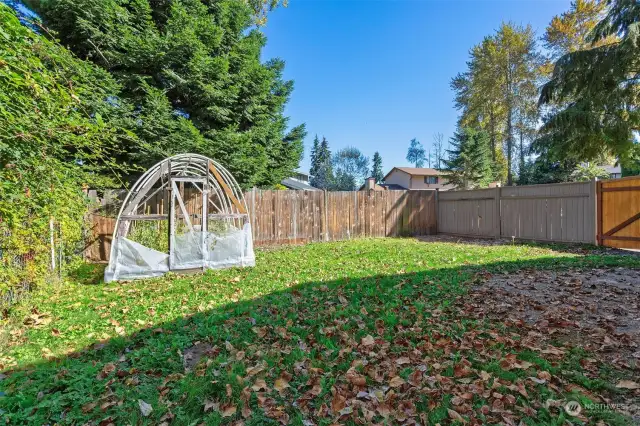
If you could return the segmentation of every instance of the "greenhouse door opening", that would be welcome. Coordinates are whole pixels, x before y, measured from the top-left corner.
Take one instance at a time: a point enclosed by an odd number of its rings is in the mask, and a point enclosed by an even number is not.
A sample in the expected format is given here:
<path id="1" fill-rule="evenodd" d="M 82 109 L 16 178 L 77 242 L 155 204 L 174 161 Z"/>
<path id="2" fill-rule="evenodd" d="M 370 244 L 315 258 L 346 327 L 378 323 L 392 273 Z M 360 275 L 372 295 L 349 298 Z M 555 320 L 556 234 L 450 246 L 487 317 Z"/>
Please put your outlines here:
<path id="1" fill-rule="evenodd" d="M 105 282 L 158 276 L 170 271 L 180 272 L 231 267 L 255 266 L 250 220 L 243 194 L 234 178 L 223 166 L 211 159 L 195 154 L 181 154 L 167 159 L 155 165 L 139 178 L 127 195 L 120 210 L 113 237 L 110 260 L 104 276 Z"/>
<path id="2" fill-rule="evenodd" d="M 180 271 L 206 267 L 206 256 L 207 252 L 206 245 L 208 188 L 205 178 L 172 178 L 170 190 L 171 198 L 170 205 L 169 234 L 169 270 Z M 190 214 L 187 210 L 184 199 L 186 193 L 194 193 L 199 192 L 202 202 L 198 204 L 196 198 L 195 214 Z"/>

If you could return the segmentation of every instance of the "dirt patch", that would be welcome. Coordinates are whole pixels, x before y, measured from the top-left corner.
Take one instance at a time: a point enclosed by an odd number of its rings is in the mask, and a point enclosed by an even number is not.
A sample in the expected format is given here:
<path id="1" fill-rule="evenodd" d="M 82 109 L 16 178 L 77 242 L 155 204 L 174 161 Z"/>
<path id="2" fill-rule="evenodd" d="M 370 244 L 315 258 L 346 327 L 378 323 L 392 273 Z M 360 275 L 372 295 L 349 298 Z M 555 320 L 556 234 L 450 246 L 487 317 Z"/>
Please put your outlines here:
<path id="1" fill-rule="evenodd" d="M 183 363 L 186 373 L 191 372 L 199 363 L 202 359 L 206 357 L 210 358 L 215 356 L 215 348 L 207 343 L 200 342 L 196 342 L 194 345 L 184 350 L 183 357 Z"/>
<path id="2" fill-rule="evenodd" d="M 624 268 L 606 269 L 552 271 L 524 270 L 515 274 L 488 276 L 483 284 L 474 286 L 471 293 L 472 299 L 483 304 L 486 316 L 515 323 L 523 323 L 536 329 L 551 339 L 568 342 L 598 354 L 604 359 L 622 367 L 640 369 L 640 271 Z"/>

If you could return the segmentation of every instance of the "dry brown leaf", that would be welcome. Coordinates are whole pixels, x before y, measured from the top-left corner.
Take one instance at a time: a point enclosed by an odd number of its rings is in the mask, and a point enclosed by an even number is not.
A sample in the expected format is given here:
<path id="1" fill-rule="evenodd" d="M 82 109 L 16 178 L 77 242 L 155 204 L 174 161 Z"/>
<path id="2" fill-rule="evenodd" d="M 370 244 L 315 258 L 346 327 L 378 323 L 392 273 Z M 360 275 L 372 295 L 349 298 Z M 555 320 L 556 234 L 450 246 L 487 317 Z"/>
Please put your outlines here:
<path id="1" fill-rule="evenodd" d="M 283 392 L 286 388 L 290 387 L 288 381 L 285 379 L 281 377 L 277 379 L 276 380 L 274 384 L 274 388 L 280 392 Z"/>
<path id="2" fill-rule="evenodd" d="M 213 410 L 218 411 L 219 407 L 219 403 L 206 399 L 204 405 L 204 412 L 208 412 Z"/>
<path id="3" fill-rule="evenodd" d="M 456 411 L 451 409 L 447 409 L 449 416 L 449 417 L 453 420 L 459 421 L 463 423 L 467 423 L 466 422 L 462 416 Z"/>
<path id="4" fill-rule="evenodd" d="M 621 380 L 616 384 L 616 388 L 627 389 L 634 390 L 636 389 L 640 389 L 640 384 L 636 382 L 629 380 Z"/>
<path id="5" fill-rule="evenodd" d="M 361 342 L 363 346 L 371 346 L 375 344 L 375 340 L 371 335 L 367 335 L 361 339 Z"/>
<path id="6" fill-rule="evenodd" d="M 264 379 L 257 379 L 253 386 L 252 385 L 251 389 L 257 392 L 258 391 L 265 390 L 267 389 L 267 385 Z"/>
<path id="7" fill-rule="evenodd" d="M 389 386 L 393 388 L 402 386 L 405 382 L 400 376 L 394 376 L 389 382 Z"/>
<path id="8" fill-rule="evenodd" d="M 221 413 L 222 417 L 230 417 L 236 414 L 237 408 L 235 405 L 229 404 L 222 407 L 221 408 Z"/>

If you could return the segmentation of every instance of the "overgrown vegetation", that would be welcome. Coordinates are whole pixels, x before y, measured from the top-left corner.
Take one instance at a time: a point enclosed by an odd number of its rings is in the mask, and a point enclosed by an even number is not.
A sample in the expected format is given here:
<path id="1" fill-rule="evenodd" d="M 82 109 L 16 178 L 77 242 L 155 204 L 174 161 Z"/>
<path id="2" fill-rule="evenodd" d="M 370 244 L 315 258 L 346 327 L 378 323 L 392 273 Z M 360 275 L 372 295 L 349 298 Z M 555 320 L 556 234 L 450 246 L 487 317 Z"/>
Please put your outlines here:
<path id="1" fill-rule="evenodd" d="M 79 61 L 63 48 L 23 26 L 7 6 L 0 4 L 0 122 L 0 243 L 0 294 L 18 283 L 27 282 L 36 283 L 42 280 L 49 265 L 49 220 L 54 218 L 57 238 L 59 233 L 70 251 L 82 237 L 83 216 L 86 211 L 86 200 L 82 192 L 82 187 L 88 185 L 96 187 L 116 185 L 114 171 L 122 171 L 122 167 L 114 161 L 121 147 L 138 141 L 129 130 L 128 111 L 114 95 L 120 88 L 108 73 L 88 63 Z"/>
<path id="2" fill-rule="evenodd" d="M 423 242 L 410 239 L 379 239 L 309 245 L 259 252 L 256 268 L 212 271 L 196 276 L 166 276 L 158 279 L 97 285 L 103 272 L 95 266 L 86 266 L 53 293 L 36 293 L 28 303 L 15 307 L 4 321 L 0 358 L 6 377 L 0 381 L 2 419 L 11 424 L 41 424 L 54 423 L 229 424 L 240 420 L 247 424 L 389 424 L 414 420 L 420 423 L 519 423 L 544 425 L 587 422 L 625 425 L 630 421 L 614 411 L 586 412 L 570 418 L 562 408 L 566 400 L 600 401 L 600 397 L 614 398 L 632 397 L 636 372 L 617 364 L 605 365 L 596 360 L 598 355 L 573 346 L 533 335 L 525 324 L 510 326 L 466 309 L 468 285 L 486 280 L 489 275 L 515 271 L 605 267 L 640 267 L 638 257 L 609 255 L 573 249 L 574 253 L 527 245 L 487 245 Z"/>
<path id="3" fill-rule="evenodd" d="M 285 63 L 277 58 L 263 63 L 260 57 L 266 38 L 253 24 L 264 22 L 266 12 L 280 3 L 276 0 L 172 1 L 32 1 L 25 2 L 39 14 L 34 22 L 24 15 L 22 24 L 11 8 L 0 2 L 0 200 L 0 296 L 18 283 L 37 284 L 45 280 L 50 263 L 49 222 L 53 220 L 56 251 L 63 241 L 67 256 L 80 253 L 87 201 L 81 189 L 122 188 L 144 168 L 171 154 L 191 152 L 207 155 L 224 163 L 243 187 L 272 186 L 291 174 L 301 160 L 304 124 L 289 129 L 283 111 L 293 89 L 293 82 L 281 78 Z M 10 1 L 12 7 L 19 10 L 22 2 Z"/>

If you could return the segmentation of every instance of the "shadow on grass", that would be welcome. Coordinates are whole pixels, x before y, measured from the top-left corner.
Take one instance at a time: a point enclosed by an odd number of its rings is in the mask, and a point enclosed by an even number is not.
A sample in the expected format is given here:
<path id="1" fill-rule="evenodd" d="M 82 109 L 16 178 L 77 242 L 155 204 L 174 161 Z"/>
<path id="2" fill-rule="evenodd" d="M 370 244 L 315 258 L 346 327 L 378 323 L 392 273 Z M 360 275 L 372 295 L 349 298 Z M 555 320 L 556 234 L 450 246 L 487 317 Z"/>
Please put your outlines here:
<path id="1" fill-rule="evenodd" d="M 453 361 L 468 359 L 477 369 L 499 368 L 487 353 L 496 350 L 495 354 L 520 351 L 519 343 L 495 337 L 510 335 L 502 324 L 486 324 L 466 318 L 453 304 L 477 274 L 508 272 L 523 269 L 583 268 L 607 266 L 638 266 L 630 257 L 563 257 L 426 270 L 408 274 L 378 275 L 352 279 L 346 278 L 328 282 L 308 282 L 252 300 L 240 301 L 144 328 L 130 335 L 109 339 L 58 359 L 53 359 L 5 372 L 0 387 L 4 394 L 0 399 L 1 417 L 9 424 L 83 423 L 102 424 L 195 424 L 203 421 L 211 425 L 243 419 L 246 424 L 303 424 L 311 419 L 314 424 L 330 424 L 341 416 L 331 412 L 337 394 L 346 395 L 347 402 L 353 401 L 359 391 L 388 384 L 387 373 L 408 379 L 411 368 L 428 362 L 424 376 L 454 376 Z M 389 403 L 394 410 L 403 401 L 412 401 L 416 415 L 423 412 L 429 423 L 449 422 L 453 389 L 440 386 L 419 392 L 405 384 L 394 389 L 395 397 Z M 562 414 L 540 407 L 547 398 L 562 398 L 555 390 L 539 384 L 528 391 L 533 403 L 519 397 L 518 404 L 536 406 L 538 413 L 527 418 L 533 423 L 548 424 Z M 351 385 L 344 377 L 350 366 L 367 359 L 363 371 L 367 375 L 367 387 Z M 183 355 L 195 345 L 200 345 L 202 361 L 193 371 L 186 372 Z M 411 358 L 411 363 L 400 368 L 384 358 L 395 359 L 401 355 Z M 353 425 L 360 412 L 357 408 L 351 413 L 345 412 L 340 421 Z M 87 283 L 96 278 L 99 268 L 88 268 L 80 273 Z M 472 412 L 483 423 L 494 418 L 492 413 Z M 154 408 L 147 416 L 142 415 L 139 399 Z M 376 339 L 374 346 L 363 346 L 362 339 L 371 335 Z M 510 373 L 515 381 L 536 372 Z M 210 285 L 215 272 L 206 275 L 200 286 Z M 479 348 L 470 347 L 470 335 L 479 340 Z M 473 410 L 486 403 L 478 395 Z M 385 375 L 382 383 L 375 381 L 377 372 Z M 243 407 L 252 411 L 244 420 Z M 256 384 L 257 378 L 264 378 L 265 386 Z M 374 421 L 384 420 L 376 411 Z M 415 351 L 421 351 L 421 357 L 414 358 Z M 550 364 L 541 358 L 539 365 Z"/>

